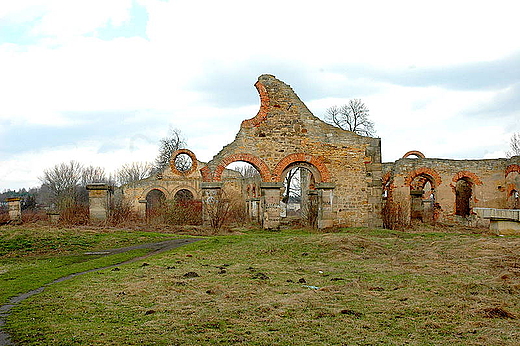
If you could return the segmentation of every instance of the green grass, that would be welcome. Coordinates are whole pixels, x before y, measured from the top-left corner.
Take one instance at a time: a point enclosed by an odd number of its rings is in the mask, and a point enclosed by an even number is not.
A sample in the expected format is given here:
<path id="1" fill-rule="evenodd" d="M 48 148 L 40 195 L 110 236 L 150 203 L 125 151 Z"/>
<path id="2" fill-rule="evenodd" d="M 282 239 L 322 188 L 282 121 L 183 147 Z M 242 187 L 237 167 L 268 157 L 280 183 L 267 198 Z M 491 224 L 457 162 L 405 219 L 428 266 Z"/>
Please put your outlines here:
<path id="1" fill-rule="evenodd" d="M 0 304 L 6 303 L 10 297 L 35 289 L 66 275 L 118 263 L 145 253 L 147 251 L 135 251 L 123 254 L 102 257 L 98 255 L 84 255 L 85 252 L 127 246 L 142 243 L 160 241 L 168 238 L 172 238 L 172 234 L 166 234 L 147 232 L 137 232 L 117 230 L 84 229 L 30 228 L 15 228 L 1 227 L 0 232 L 0 299 Z"/>
<path id="2" fill-rule="evenodd" d="M 119 271 L 107 270 L 88 274 L 55 285 L 17 306 L 8 320 L 8 327 L 15 341 L 25 345 L 199 345 L 228 344 L 267 345 L 517 345 L 520 341 L 520 298 L 520 238 L 432 230 L 427 233 L 360 229 L 346 229 L 335 233 L 323 233 L 294 230 L 278 232 L 250 232 L 246 234 L 214 237 L 149 258 L 143 261 L 121 266 Z M 184 275 L 193 271 L 199 276 Z"/>

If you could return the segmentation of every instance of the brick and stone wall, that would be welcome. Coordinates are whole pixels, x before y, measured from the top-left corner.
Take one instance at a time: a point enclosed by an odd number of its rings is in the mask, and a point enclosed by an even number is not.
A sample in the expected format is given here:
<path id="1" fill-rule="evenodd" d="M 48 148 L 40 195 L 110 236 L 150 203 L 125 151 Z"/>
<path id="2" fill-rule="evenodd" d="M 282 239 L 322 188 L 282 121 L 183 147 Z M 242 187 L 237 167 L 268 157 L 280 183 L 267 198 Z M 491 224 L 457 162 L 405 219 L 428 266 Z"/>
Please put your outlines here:
<path id="1" fill-rule="evenodd" d="M 310 166 L 317 184 L 316 188 L 325 195 L 328 221 L 321 223 L 323 227 L 336 225 L 351 226 L 380 226 L 381 188 L 381 168 L 380 139 L 360 136 L 352 132 L 343 130 L 328 124 L 313 115 L 290 87 L 271 75 L 261 75 L 255 85 L 260 95 L 260 109 L 256 117 L 243 121 L 235 140 L 226 146 L 201 170 L 204 181 L 211 182 L 218 182 L 222 180 L 222 172 L 227 165 L 236 161 L 245 161 L 255 166 L 261 175 L 264 219 L 269 219 L 270 225 L 276 225 L 279 220 L 280 189 L 284 174 L 288 168 L 303 164 Z"/>
<path id="2" fill-rule="evenodd" d="M 399 203 L 405 210 L 406 217 L 410 218 L 412 213 L 412 195 L 421 189 L 425 182 L 429 182 L 434 191 L 434 200 L 437 205 L 437 220 L 454 220 L 457 208 L 456 203 L 456 190 L 458 181 L 464 180 L 471 189 L 471 196 L 469 202 L 470 208 L 478 207 L 495 208 L 509 208 L 515 205 L 514 192 L 520 190 L 520 168 L 518 164 L 520 157 L 514 157 L 510 159 L 456 160 L 425 158 L 403 158 L 391 163 L 383 163 L 383 186 L 391 195 L 393 203 Z M 424 191 L 423 199 L 428 199 L 430 192 Z M 475 214 L 470 211 L 470 215 Z"/>

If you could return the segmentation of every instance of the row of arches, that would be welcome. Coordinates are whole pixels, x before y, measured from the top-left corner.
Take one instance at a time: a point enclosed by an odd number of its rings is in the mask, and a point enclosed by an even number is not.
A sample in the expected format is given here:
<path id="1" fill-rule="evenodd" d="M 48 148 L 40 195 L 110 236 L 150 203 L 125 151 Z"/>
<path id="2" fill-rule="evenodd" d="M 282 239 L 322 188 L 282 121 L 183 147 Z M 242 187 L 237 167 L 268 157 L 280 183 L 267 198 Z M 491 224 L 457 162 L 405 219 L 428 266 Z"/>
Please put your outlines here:
<path id="1" fill-rule="evenodd" d="M 212 181 L 217 182 L 222 180 L 222 175 L 227 166 L 232 163 L 240 161 L 249 163 L 257 170 L 260 175 L 263 182 L 281 182 L 288 169 L 296 164 L 308 164 L 307 168 L 312 172 L 315 179 L 319 182 L 330 182 L 330 174 L 325 164 L 325 158 L 321 156 L 316 156 L 303 153 L 294 153 L 285 157 L 277 163 L 272 171 L 263 160 L 254 155 L 247 153 L 235 153 L 224 157 L 215 167 L 212 172 L 208 166 L 201 169 L 203 181 L 210 182 Z"/>
<path id="2" fill-rule="evenodd" d="M 410 216 L 411 219 L 436 219 L 440 212 L 441 208 L 437 194 L 442 183 L 441 176 L 433 169 L 429 167 L 419 167 L 408 173 L 404 176 L 404 187 L 409 188 Z M 453 214 L 462 217 L 466 217 L 472 214 L 472 206 L 477 200 L 475 193 L 475 188 L 483 184 L 482 180 L 475 173 L 465 170 L 458 172 L 452 176 L 449 185 L 454 196 Z M 505 192 L 507 200 L 502 202 L 506 208 L 520 208 L 520 196 L 518 189 L 520 182 L 520 166 L 516 165 L 509 165 L 505 170 L 504 178 L 505 186 L 499 185 L 497 190 Z M 393 181 L 390 171 L 383 176 L 383 197 L 388 198 L 394 188 Z M 443 208 L 446 207 L 446 195 L 444 195 L 444 204 Z"/>

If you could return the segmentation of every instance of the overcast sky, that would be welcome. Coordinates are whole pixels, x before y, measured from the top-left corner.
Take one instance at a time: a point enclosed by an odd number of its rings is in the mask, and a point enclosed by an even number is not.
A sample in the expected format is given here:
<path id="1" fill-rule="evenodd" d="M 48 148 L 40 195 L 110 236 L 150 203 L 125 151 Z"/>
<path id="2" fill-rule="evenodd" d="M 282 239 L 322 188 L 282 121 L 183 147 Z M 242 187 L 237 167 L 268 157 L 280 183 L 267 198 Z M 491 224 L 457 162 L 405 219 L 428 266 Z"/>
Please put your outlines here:
<path id="1" fill-rule="evenodd" d="M 516 1 L 301 1 L 267 0 L 255 1 L 67 0 L 12 0 L 0 4 L 0 190 L 39 186 L 43 170 L 61 162 L 75 160 L 87 165 L 103 166 L 109 173 L 128 161 L 154 161 L 159 139 L 166 136 L 170 127 L 180 129 L 198 160 L 208 161 L 233 139 L 243 119 L 254 117 L 259 107 L 259 98 L 253 85 L 262 73 L 272 74 L 290 85 L 316 116 L 323 118 L 326 108 L 360 97 L 368 107 L 382 145 L 383 161 L 394 161 L 410 150 L 420 150 L 428 157 L 463 159 L 504 157 L 511 135 L 520 130 L 520 3 Z"/>

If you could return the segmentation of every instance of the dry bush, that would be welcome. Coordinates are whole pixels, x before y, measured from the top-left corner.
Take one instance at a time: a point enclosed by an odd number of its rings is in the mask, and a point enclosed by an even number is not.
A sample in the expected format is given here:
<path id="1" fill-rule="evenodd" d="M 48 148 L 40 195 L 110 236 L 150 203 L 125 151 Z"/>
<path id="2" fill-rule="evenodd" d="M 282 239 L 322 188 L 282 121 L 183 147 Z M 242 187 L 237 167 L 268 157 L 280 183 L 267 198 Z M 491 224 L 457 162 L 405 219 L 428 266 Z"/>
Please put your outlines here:
<path id="1" fill-rule="evenodd" d="M 22 222 L 25 223 L 34 223 L 42 221 L 49 221 L 49 217 L 45 211 L 43 210 L 31 209 L 27 209 L 29 210 L 22 210 Z"/>
<path id="2" fill-rule="evenodd" d="M 0 225 L 5 224 L 6 224 L 10 221 L 10 217 L 7 211 L 5 210 L 0 210 Z"/>
<path id="3" fill-rule="evenodd" d="M 85 225 L 89 223 L 89 207 L 82 205 L 74 205 L 64 208 L 60 212 L 60 216 L 59 223 L 65 225 Z"/>
<path id="4" fill-rule="evenodd" d="M 202 202 L 193 200 L 176 200 L 169 203 L 165 206 L 164 213 L 165 222 L 169 224 L 176 225 L 202 225 Z"/>
<path id="5" fill-rule="evenodd" d="M 107 224 L 114 226 L 118 226 L 125 225 L 129 223 L 134 224 L 142 222 L 142 221 L 138 214 L 133 209 L 131 205 L 128 201 L 117 199 L 119 200 L 114 201 L 110 206 L 107 220 Z"/>
<path id="6" fill-rule="evenodd" d="M 410 225 L 408 218 L 406 216 L 406 210 L 401 202 L 396 202 L 389 196 L 382 209 L 382 213 L 383 223 L 384 228 L 395 230 L 399 229 L 402 230 L 408 228 Z"/>
<path id="7" fill-rule="evenodd" d="M 302 205 L 301 214 L 301 221 L 303 225 L 313 228 L 317 228 L 318 224 L 318 217 L 319 207 L 318 203 L 317 196 L 310 196 L 306 204 Z"/>
<path id="8" fill-rule="evenodd" d="M 244 200 L 239 194 L 227 196 L 225 192 L 219 191 L 216 196 L 210 199 L 208 197 L 204 212 L 211 228 L 215 231 L 221 229 L 224 225 L 237 224 L 243 224 L 247 219 L 246 205 Z"/>

